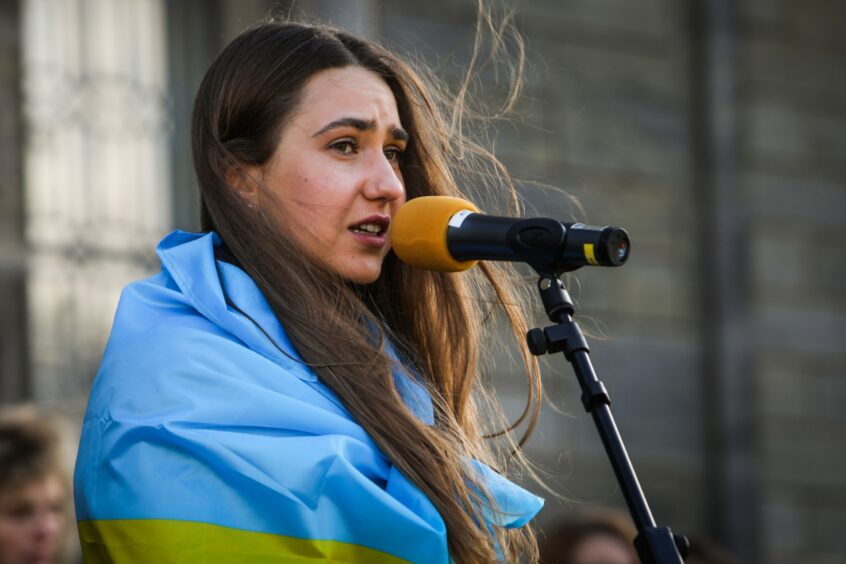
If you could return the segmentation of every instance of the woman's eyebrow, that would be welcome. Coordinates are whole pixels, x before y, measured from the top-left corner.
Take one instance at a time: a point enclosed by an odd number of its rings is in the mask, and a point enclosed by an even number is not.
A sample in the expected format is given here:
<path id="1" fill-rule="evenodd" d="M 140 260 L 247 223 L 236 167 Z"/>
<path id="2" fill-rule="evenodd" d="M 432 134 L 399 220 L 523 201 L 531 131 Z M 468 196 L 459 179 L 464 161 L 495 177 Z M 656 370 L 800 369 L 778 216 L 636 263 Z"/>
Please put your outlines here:
<path id="1" fill-rule="evenodd" d="M 345 117 L 332 121 L 323 127 L 312 136 L 313 138 L 333 129 L 345 127 L 352 127 L 364 131 L 376 130 L 376 124 L 374 120 L 368 120 L 352 117 Z"/>
<path id="2" fill-rule="evenodd" d="M 354 117 L 345 117 L 332 121 L 324 126 L 311 136 L 317 137 L 333 129 L 347 127 L 351 127 L 363 131 L 375 131 L 377 128 L 375 120 L 366 120 Z M 410 136 L 404 129 L 398 127 L 394 127 L 389 131 L 395 139 L 407 142 Z"/>
<path id="3" fill-rule="evenodd" d="M 409 140 L 410 136 L 408 132 L 403 129 L 398 127 L 391 128 L 391 134 L 395 139 L 406 142 Z"/>

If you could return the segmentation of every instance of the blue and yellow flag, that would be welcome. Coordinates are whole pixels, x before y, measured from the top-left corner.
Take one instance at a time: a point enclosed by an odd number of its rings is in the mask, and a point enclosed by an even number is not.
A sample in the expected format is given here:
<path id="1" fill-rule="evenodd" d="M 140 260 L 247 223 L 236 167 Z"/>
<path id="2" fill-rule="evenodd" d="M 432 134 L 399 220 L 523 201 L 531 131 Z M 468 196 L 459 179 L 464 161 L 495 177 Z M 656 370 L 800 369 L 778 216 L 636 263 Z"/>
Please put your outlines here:
<path id="1" fill-rule="evenodd" d="M 85 562 L 151 563 L 342 562 L 392 563 L 396 562 L 449 563 L 445 524 L 428 498 L 396 469 L 314 373 L 297 359 L 297 354 L 254 282 L 240 268 L 213 258 L 218 236 L 174 232 L 158 246 L 163 272 L 125 288 L 85 417 L 74 480 L 78 524 Z M 539 510 L 543 501 L 475 461 L 500 511 L 491 517 L 491 525 L 514 527 L 525 525 Z M 411 409 L 428 424 L 433 420 L 431 400 L 419 384 L 397 372 L 397 387 Z M 225 296 L 238 308 L 228 307 Z"/>

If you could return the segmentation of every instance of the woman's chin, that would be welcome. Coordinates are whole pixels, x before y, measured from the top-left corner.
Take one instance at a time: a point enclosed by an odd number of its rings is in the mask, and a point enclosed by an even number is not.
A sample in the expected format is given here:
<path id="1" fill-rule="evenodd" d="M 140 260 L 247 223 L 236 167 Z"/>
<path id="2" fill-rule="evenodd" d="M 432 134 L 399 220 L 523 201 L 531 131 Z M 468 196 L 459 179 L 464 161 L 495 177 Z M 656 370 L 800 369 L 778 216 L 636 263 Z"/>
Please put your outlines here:
<path id="1" fill-rule="evenodd" d="M 374 283 L 378 279 L 380 271 L 375 273 L 376 274 L 371 273 L 350 275 L 345 275 L 344 278 L 350 282 L 354 284 L 361 285 L 368 285 Z"/>
<path id="2" fill-rule="evenodd" d="M 346 280 L 354 284 L 361 285 L 366 285 L 371 284 L 377 280 L 381 272 L 381 259 L 377 265 L 357 264 L 351 268 L 340 270 L 337 272 Z"/>

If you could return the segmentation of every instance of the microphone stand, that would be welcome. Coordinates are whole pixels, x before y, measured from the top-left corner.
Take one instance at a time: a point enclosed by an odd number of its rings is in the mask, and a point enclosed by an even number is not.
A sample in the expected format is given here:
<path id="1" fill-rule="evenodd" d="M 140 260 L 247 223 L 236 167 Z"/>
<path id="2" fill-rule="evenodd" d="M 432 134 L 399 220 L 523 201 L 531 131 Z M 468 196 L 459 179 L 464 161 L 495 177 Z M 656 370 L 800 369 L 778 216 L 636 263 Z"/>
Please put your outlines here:
<path id="1" fill-rule="evenodd" d="M 688 542 L 684 536 L 674 535 L 668 527 L 657 527 L 621 438 L 610 410 L 610 398 L 604 385 L 597 377 L 590 361 L 588 345 L 579 327 L 573 318 L 575 311 L 572 301 L 558 274 L 535 267 L 541 276 L 538 285 L 547 315 L 556 324 L 542 329 L 536 328 L 529 331 L 527 335 L 528 346 L 534 355 L 539 356 L 548 353 L 563 352 L 567 360 L 572 364 L 582 391 L 581 399 L 585 408 L 592 416 L 638 532 L 634 544 L 642 564 L 682 564 L 687 554 Z"/>

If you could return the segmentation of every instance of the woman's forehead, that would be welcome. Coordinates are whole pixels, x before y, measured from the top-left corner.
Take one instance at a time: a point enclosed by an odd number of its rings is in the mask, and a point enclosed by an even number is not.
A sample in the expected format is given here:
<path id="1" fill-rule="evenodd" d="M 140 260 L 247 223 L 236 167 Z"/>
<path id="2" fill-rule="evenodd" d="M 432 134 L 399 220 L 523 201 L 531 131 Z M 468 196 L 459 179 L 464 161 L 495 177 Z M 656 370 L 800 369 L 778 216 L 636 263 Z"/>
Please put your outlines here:
<path id="1" fill-rule="evenodd" d="M 387 83 L 377 74 L 361 67 L 353 66 L 321 71 L 309 79 L 305 86 L 299 112 L 294 120 L 307 129 L 311 127 L 321 128 L 327 123 L 346 118 L 356 118 L 369 122 L 375 122 L 378 129 L 386 129 L 400 126 L 395 98 Z"/>

